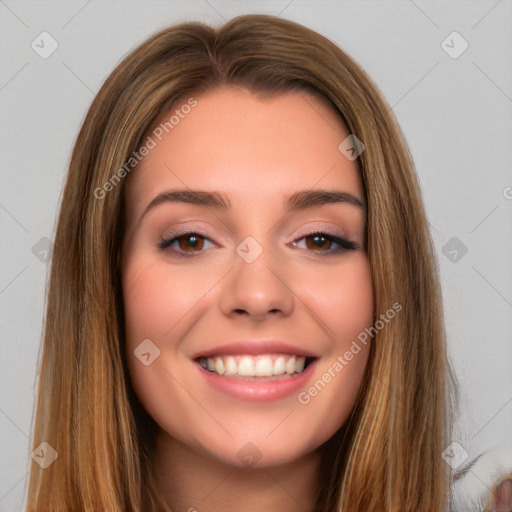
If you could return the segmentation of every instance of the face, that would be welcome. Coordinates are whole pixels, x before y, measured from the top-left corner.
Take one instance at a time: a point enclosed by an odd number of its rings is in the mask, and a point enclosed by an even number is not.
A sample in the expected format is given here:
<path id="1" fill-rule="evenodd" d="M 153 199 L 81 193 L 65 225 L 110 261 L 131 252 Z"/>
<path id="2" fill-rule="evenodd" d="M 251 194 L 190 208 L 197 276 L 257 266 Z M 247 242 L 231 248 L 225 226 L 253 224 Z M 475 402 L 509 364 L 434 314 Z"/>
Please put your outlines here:
<path id="1" fill-rule="evenodd" d="M 372 281 L 364 245 L 365 219 L 363 190 L 356 163 L 337 148 L 349 135 L 333 110 L 321 99 L 297 91 L 265 98 L 231 86 L 193 97 L 162 117 L 149 131 L 151 149 L 129 177 L 126 190 L 127 212 L 122 263 L 122 281 L 126 323 L 126 353 L 132 385 L 142 405 L 158 424 L 161 436 L 178 441 L 198 453 L 238 467 L 256 463 L 261 467 L 287 463 L 314 451 L 343 425 L 353 407 L 367 364 L 369 345 L 358 342 L 358 336 L 373 323 Z M 164 130 L 159 123 L 169 121 L 174 112 L 175 117 Z"/>

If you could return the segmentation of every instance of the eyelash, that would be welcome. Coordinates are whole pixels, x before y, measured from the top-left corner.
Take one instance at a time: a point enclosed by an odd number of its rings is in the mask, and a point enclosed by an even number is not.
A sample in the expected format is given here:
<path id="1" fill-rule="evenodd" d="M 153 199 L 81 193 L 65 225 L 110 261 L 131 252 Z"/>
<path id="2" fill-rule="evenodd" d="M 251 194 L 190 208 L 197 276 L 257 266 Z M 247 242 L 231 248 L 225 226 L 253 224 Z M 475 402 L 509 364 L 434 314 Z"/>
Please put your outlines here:
<path id="1" fill-rule="evenodd" d="M 315 231 L 301 235 L 302 236 L 296 240 L 301 240 L 308 237 L 320 235 L 330 241 L 336 243 L 339 247 L 336 249 L 329 249 L 325 251 L 313 251 L 322 256 L 328 256 L 340 254 L 346 251 L 356 250 L 359 248 L 357 244 L 345 238 L 330 233 L 319 231 Z M 167 239 L 161 238 L 158 244 L 158 248 L 163 251 L 167 251 L 173 243 L 180 238 L 192 235 L 195 235 L 210 240 L 206 236 L 198 232 L 192 231 L 183 231 L 185 232 L 173 233 L 171 238 Z M 204 250 L 196 253 L 186 253 L 172 250 L 177 257 L 185 257 L 183 258 L 193 257 L 204 252 Z"/>

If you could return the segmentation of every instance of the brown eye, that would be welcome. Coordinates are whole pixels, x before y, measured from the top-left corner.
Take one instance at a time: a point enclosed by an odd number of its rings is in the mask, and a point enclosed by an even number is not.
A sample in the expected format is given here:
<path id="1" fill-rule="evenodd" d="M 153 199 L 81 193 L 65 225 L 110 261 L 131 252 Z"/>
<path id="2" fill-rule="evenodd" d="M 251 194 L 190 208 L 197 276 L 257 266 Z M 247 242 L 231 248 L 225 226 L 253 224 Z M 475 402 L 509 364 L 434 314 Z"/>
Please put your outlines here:
<path id="1" fill-rule="evenodd" d="M 202 249 L 204 245 L 204 241 L 202 236 L 197 234 L 188 234 L 177 237 L 179 248 L 186 252 L 194 252 L 194 249 L 198 250 Z"/>
<path id="2" fill-rule="evenodd" d="M 305 240 L 305 249 L 315 252 L 320 255 L 333 255 L 345 252 L 349 250 L 355 250 L 359 248 L 357 244 L 343 237 L 321 232 L 315 232 L 303 236 L 299 241 Z"/>
<path id="3" fill-rule="evenodd" d="M 211 243 L 207 237 L 197 232 L 183 232 L 181 233 L 173 233 L 170 239 L 160 239 L 158 246 L 159 249 L 167 251 L 177 256 L 194 256 L 202 253 L 205 249 L 205 241 Z"/>
<path id="4" fill-rule="evenodd" d="M 321 234 L 313 234 L 305 237 L 306 241 L 306 245 L 308 249 L 313 249 L 311 250 L 320 249 L 325 249 L 329 250 L 332 243 L 330 239 L 325 236 Z M 311 244 L 308 244 L 307 240 L 312 240 Z"/>

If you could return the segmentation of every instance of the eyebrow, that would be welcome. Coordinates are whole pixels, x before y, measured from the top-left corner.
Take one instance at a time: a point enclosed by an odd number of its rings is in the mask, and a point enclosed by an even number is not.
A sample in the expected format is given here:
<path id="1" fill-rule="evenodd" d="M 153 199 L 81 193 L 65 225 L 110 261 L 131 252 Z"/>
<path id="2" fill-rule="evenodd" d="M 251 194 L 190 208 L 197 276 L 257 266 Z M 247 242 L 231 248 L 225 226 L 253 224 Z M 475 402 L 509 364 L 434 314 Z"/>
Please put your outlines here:
<path id="1" fill-rule="evenodd" d="M 196 190 L 190 189 L 169 190 L 158 195 L 148 204 L 140 218 L 141 219 L 146 215 L 148 211 L 163 203 L 185 203 L 203 206 L 220 210 L 229 210 L 231 207 L 231 203 L 228 197 L 223 193 L 216 191 Z M 325 204 L 340 203 L 346 203 L 359 208 L 365 212 L 366 207 L 363 201 L 351 193 L 332 189 L 314 189 L 312 190 L 304 190 L 296 192 L 289 196 L 285 202 L 288 210 L 295 211 L 306 209 L 315 206 L 320 206 Z"/>

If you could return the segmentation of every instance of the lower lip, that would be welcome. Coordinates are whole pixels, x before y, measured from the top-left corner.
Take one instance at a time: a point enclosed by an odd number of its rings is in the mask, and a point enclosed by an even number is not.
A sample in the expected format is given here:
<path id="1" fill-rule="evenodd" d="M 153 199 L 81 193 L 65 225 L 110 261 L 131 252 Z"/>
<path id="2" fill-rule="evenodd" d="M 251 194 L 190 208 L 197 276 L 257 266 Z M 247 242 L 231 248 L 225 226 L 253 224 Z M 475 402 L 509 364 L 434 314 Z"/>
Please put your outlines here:
<path id="1" fill-rule="evenodd" d="M 304 388 L 315 369 L 317 360 L 315 360 L 307 366 L 303 372 L 297 375 L 273 380 L 243 380 L 236 378 L 223 376 L 205 369 L 197 362 L 195 362 L 200 374 L 211 386 L 227 395 L 241 400 L 250 401 L 273 401 L 286 398 Z"/>

